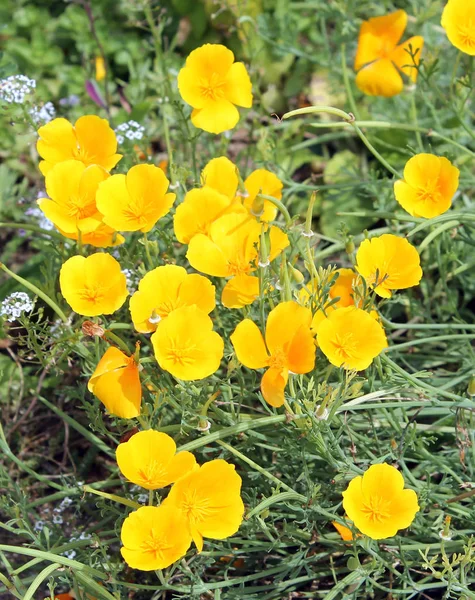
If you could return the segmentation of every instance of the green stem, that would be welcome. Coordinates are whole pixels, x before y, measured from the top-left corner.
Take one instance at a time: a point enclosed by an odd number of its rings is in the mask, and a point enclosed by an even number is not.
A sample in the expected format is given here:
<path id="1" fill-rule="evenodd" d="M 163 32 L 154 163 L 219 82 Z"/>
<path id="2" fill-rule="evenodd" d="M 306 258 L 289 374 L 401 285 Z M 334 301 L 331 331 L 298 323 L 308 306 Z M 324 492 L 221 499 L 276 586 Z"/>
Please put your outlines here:
<path id="1" fill-rule="evenodd" d="M 341 48 L 341 64 L 343 76 L 344 84 L 347 96 L 348 101 L 350 105 L 351 110 L 354 115 L 356 119 L 359 119 L 359 113 L 352 91 L 351 86 L 348 75 L 348 71 L 346 61 L 346 45 L 342 43 Z"/>
<path id="2" fill-rule="evenodd" d="M 394 345 L 387 348 L 386 352 L 389 352 L 402 349 L 403 348 L 411 347 L 415 345 L 441 342 L 442 341 L 457 339 L 475 339 L 475 334 L 453 334 L 451 335 L 436 336 L 418 339 L 403 343 Z"/>
<path id="3" fill-rule="evenodd" d="M 47 304 L 48 304 L 61 319 L 65 323 L 67 323 L 67 317 L 56 303 L 52 299 L 36 286 L 7 268 L 3 263 L 0 263 L 0 269 L 1 269 L 10 276 L 43 300 Z"/>
<path id="4" fill-rule="evenodd" d="M 115 494 L 111 494 L 97 490 L 88 485 L 83 485 L 83 490 L 85 491 L 104 498 L 127 506 L 132 508 L 137 509 L 142 507 L 142 505 L 131 500 L 126 498 L 124 498 Z"/>
<path id="5" fill-rule="evenodd" d="M 277 207 L 284 216 L 286 221 L 287 226 L 291 224 L 292 220 L 292 219 L 287 209 L 282 202 L 271 196 L 266 195 L 260 193 L 259 195 L 264 199 L 270 202 Z"/>
<path id="6" fill-rule="evenodd" d="M 147 233 L 143 232 L 144 246 L 149 269 L 153 269 L 153 262 L 150 251 L 149 242 L 148 238 Z"/>
<path id="7" fill-rule="evenodd" d="M 0 222 L 0 228 L 17 229 L 22 229 L 36 233 L 40 233 L 59 240 L 64 241 L 65 239 L 62 235 L 57 232 L 53 230 L 45 230 L 38 226 L 32 224 L 26 223 L 20 223 Z"/>
<path id="8" fill-rule="evenodd" d="M 129 348 L 125 342 L 116 334 L 108 330 L 106 330 L 104 334 L 104 337 L 112 341 L 122 350 L 129 356 L 132 354 Z"/>
<path id="9" fill-rule="evenodd" d="M 414 124 L 414 129 L 416 137 L 417 142 L 420 152 L 424 152 L 424 148 L 420 131 L 418 125 L 417 108 L 415 100 L 415 96 L 416 92 L 414 91 L 411 95 L 411 109 L 412 117 Z"/>

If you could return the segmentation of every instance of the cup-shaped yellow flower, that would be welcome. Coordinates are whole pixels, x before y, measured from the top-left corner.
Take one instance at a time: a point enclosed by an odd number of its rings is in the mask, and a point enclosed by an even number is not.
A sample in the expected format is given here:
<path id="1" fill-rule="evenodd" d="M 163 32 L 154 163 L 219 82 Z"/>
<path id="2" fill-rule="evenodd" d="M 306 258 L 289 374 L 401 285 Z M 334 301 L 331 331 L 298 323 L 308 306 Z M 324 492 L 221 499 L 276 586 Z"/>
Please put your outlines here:
<path id="1" fill-rule="evenodd" d="M 375 292 L 381 297 L 390 298 L 393 290 L 404 289 L 418 285 L 422 277 L 422 269 L 420 265 L 420 258 L 416 248 L 405 239 L 392 234 L 384 234 L 380 236 L 365 240 L 361 244 L 356 255 L 356 268 L 369 286 L 374 287 Z"/>
<path id="2" fill-rule="evenodd" d="M 62 266 L 60 272 L 60 290 L 66 301 L 75 312 L 84 316 L 94 316 L 112 314 L 122 306 L 128 295 L 125 276 L 118 261 L 110 255 L 105 253 L 97 253 L 86 257 L 77 255 L 70 258 Z"/>
<path id="3" fill-rule="evenodd" d="M 388 344 L 384 330 L 379 321 L 362 309 L 351 306 L 350 307 L 340 308 L 329 312 L 327 317 L 318 324 L 317 333 L 317 343 L 332 365 L 348 369 L 365 370 Z"/>
<path id="4" fill-rule="evenodd" d="M 406 164 L 404 170 L 404 179 L 396 181 L 394 185 L 394 191 L 396 199 L 403 208 L 410 214 L 416 217 L 433 218 L 442 214 L 450 208 L 454 194 L 457 190 L 459 181 L 459 170 L 447 158 L 430 154 L 423 153 L 413 156 Z"/>
<path id="5" fill-rule="evenodd" d="M 123 155 L 117 153 L 117 139 L 107 120 L 93 115 L 86 115 L 78 119 L 73 126 L 70 122 L 63 118 L 56 118 L 38 129 L 37 151 L 44 160 L 39 163 L 40 170 L 45 176 L 55 164 L 72 159 L 78 160 L 87 165 L 97 164 L 109 172 L 118 163 Z"/>
<path id="6" fill-rule="evenodd" d="M 295 302 L 290 301 L 281 303 L 270 312 L 266 323 L 265 340 L 256 324 L 249 319 L 244 319 L 236 328 L 230 338 L 238 359 L 245 366 L 252 369 L 268 368 L 263 376 L 261 384 L 261 391 L 264 398 L 269 404 L 275 407 L 283 406 L 285 397 L 284 392 L 290 371 L 297 374 L 304 374 L 313 370 L 315 362 L 315 347 L 313 338 L 310 328 L 312 318 L 311 311 L 306 307 L 301 306 Z"/>
<path id="7" fill-rule="evenodd" d="M 207 186 L 212 188 L 232 201 L 236 194 L 239 183 L 238 169 L 227 157 L 222 156 L 210 160 L 201 172 L 201 180 L 202 186 Z"/>
<path id="8" fill-rule="evenodd" d="M 420 35 L 412 37 L 402 44 L 398 45 L 406 27 L 407 21 L 407 13 L 403 10 L 398 10 L 390 14 L 384 16 L 372 18 L 362 23 L 360 30 L 354 67 L 357 72 L 356 83 L 360 90 L 369 95 L 391 97 L 400 93 L 403 89 L 403 80 L 400 73 L 407 75 L 414 84 L 417 78 L 417 67 L 419 63 L 424 40 Z M 410 49 L 414 57 L 412 59 Z"/>
<path id="9" fill-rule="evenodd" d="M 191 544 L 191 537 L 187 522 L 181 511 L 177 510 L 172 506 L 167 506 L 163 504 L 158 507 L 150 506 L 144 506 L 129 514 L 122 525 L 121 534 L 122 547 L 121 554 L 127 564 L 132 568 L 145 571 L 149 571 L 166 568 L 185 555 Z"/>
<path id="10" fill-rule="evenodd" d="M 240 274 L 230 279 L 223 288 L 221 299 L 223 306 L 230 309 L 243 308 L 243 307 L 253 303 L 259 295 L 259 279 L 255 276 L 244 274 Z"/>
<path id="11" fill-rule="evenodd" d="M 170 493 L 162 505 L 179 510 L 186 520 L 193 540 L 200 553 L 203 547 L 203 538 L 224 539 L 236 533 L 242 523 L 244 508 L 240 493 L 242 481 L 240 476 L 236 472 L 234 466 L 221 459 L 214 459 L 197 468 L 178 480 L 172 487 Z"/>
<path id="12" fill-rule="evenodd" d="M 441 24 L 445 31 L 450 42 L 459 50 L 471 56 L 475 56 L 475 3 L 471 0 L 449 0 L 444 8 L 442 15 Z"/>
<path id="13" fill-rule="evenodd" d="M 415 517 L 416 513 L 420 510 L 416 493 L 412 490 L 404 488 L 404 479 L 400 472 L 393 466 L 384 463 L 371 466 L 362 476 L 358 476 L 351 480 L 346 490 L 343 494 L 343 507 L 350 519 L 358 530 L 372 539 L 384 539 L 394 536 L 399 530 L 409 527 Z"/>
<path id="14" fill-rule="evenodd" d="M 116 451 L 116 458 L 121 473 L 131 482 L 149 490 L 153 490 L 165 487 L 171 484 L 194 468 L 196 464 L 195 456 L 187 451 L 176 453 L 176 445 L 173 438 L 164 433 L 149 429 L 135 434 L 126 442 L 119 444 Z"/>
<path id="15" fill-rule="evenodd" d="M 253 205 L 258 194 L 263 194 L 281 201 L 283 184 L 275 174 L 265 169 L 257 169 L 250 174 L 243 183 L 248 195 L 242 199 L 244 205 L 254 216 L 258 217 L 263 221 L 268 222 L 275 219 L 278 211 L 277 207 L 268 200 L 264 200 L 261 214 L 255 214 L 253 211 Z"/>
<path id="16" fill-rule="evenodd" d="M 97 207 L 104 216 L 104 223 L 118 231 L 138 231 L 149 232 L 158 220 L 168 213 L 176 197 L 174 193 L 167 193 L 169 182 L 162 169 L 153 165 L 141 164 L 131 168 L 126 175 L 120 174 L 113 175 L 99 186 L 96 198 Z"/>
<path id="17" fill-rule="evenodd" d="M 96 396 L 105 406 L 110 413 L 121 418 L 133 418 L 139 416 L 142 396 L 142 392 L 139 375 L 139 368 L 135 361 L 133 356 L 129 357 L 115 347 L 110 347 L 105 352 L 98 364 L 88 383 L 88 390 Z"/>
<path id="18" fill-rule="evenodd" d="M 252 107 L 252 85 L 246 69 L 243 63 L 234 61 L 234 55 L 232 51 L 219 44 L 205 44 L 190 53 L 186 61 L 185 67 L 181 69 L 178 75 L 178 87 L 183 100 L 193 107 L 191 119 L 194 126 L 211 133 L 218 134 L 235 127 L 239 120 L 239 113 L 235 105 L 247 108 Z"/>
<path id="19" fill-rule="evenodd" d="M 174 265 L 166 265 L 155 268 L 144 276 L 139 283 L 138 289 L 130 299 L 130 309 L 132 320 L 137 331 L 147 333 L 155 331 L 159 322 L 166 317 L 173 311 L 180 307 L 195 305 L 202 310 L 205 314 L 209 314 L 215 307 L 215 288 L 208 279 L 198 274 L 188 274 L 183 267 Z"/>
<path id="20" fill-rule="evenodd" d="M 220 217 L 228 213 L 246 213 L 244 207 L 238 203 L 232 203 L 230 199 L 213 188 L 209 186 L 205 186 L 202 188 L 196 188 L 191 190 L 186 193 L 184 200 L 177 208 L 174 217 L 174 229 L 177 240 L 184 244 L 189 244 L 191 239 L 198 233 L 208 235 L 212 223 Z"/>
<path id="21" fill-rule="evenodd" d="M 224 342 L 220 335 L 212 330 L 213 324 L 209 316 L 194 304 L 193 306 L 184 306 L 173 311 L 159 325 L 151 338 L 156 359 L 161 368 L 169 372 L 176 378 L 187 381 L 204 379 L 217 371 L 224 352 Z"/>

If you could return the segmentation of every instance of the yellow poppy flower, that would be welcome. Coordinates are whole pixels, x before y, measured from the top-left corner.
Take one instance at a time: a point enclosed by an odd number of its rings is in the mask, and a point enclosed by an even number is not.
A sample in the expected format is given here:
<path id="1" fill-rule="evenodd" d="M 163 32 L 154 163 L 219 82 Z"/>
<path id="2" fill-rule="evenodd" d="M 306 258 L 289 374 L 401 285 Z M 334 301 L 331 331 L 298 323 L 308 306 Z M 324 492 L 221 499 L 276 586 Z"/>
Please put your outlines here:
<path id="1" fill-rule="evenodd" d="M 242 521 L 244 512 L 244 507 L 240 494 L 242 479 L 236 472 L 234 466 L 221 459 L 214 459 L 197 468 L 178 480 L 172 487 L 170 492 L 163 505 L 179 511 L 184 517 L 187 522 L 192 539 L 201 553 L 204 537 L 221 540 L 226 538 L 237 532 Z"/>
<path id="2" fill-rule="evenodd" d="M 400 472 L 392 466 L 385 463 L 371 466 L 362 476 L 358 476 L 352 479 L 343 495 L 343 507 L 350 519 L 362 533 L 373 539 L 384 539 L 394 536 L 398 530 L 406 528 L 413 522 L 416 513 L 420 510 L 416 493 L 412 490 L 404 489 L 404 479 Z"/>
<path id="3" fill-rule="evenodd" d="M 307 373 L 313 370 L 315 361 L 315 347 L 310 327 L 312 316 L 310 310 L 292 301 L 280 304 L 270 312 L 266 323 L 265 341 L 257 325 L 249 319 L 244 319 L 236 328 L 231 337 L 231 341 L 235 350 L 238 360 L 245 366 L 252 369 L 268 368 L 262 379 L 261 386 L 261 391 L 264 398 L 269 404 L 275 407 L 282 406 L 285 398 L 284 393 L 290 371 L 299 374 Z"/>
<path id="4" fill-rule="evenodd" d="M 95 57 L 95 78 L 97 82 L 104 80 L 106 76 L 106 68 L 104 59 L 100 56 Z"/>
<path id="5" fill-rule="evenodd" d="M 132 568 L 144 571 L 149 571 L 166 568 L 185 555 L 191 544 L 191 537 L 186 520 L 181 512 L 172 507 L 163 504 L 158 507 L 152 506 L 144 506 L 129 514 L 122 525 L 121 534 L 122 547 L 121 554 L 127 564 Z"/>
<path id="6" fill-rule="evenodd" d="M 88 382 L 88 390 L 96 396 L 105 406 L 110 413 L 121 418 L 133 418 L 139 416 L 140 412 L 142 393 L 139 375 L 139 369 L 133 356 L 129 357 L 115 347 L 111 347 L 105 352 Z"/>
<path id="7" fill-rule="evenodd" d="M 221 299 L 222 303 L 225 307 L 230 309 L 241 308 L 247 305 L 252 304 L 259 295 L 259 281 L 258 277 L 252 276 L 246 274 L 242 274 L 234 277 L 227 282 L 223 289 Z"/>
<path id="8" fill-rule="evenodd" d="M 127 442 L 119 444 L 116 451 L 116 458 L 121 473 L 131 482 L 149 490 L 153 490 L 165 487 L 174 482 L 195 467 L 196 461 L 192 453 L 186 451 L 176 454 L 176 445 L 173 439 L 164 433 L 150 429 L 141 431 L 132 436 Z"/>
<path id="9" fill-rule="evenodd" d="M 219 367 L 224 351 L 224 343 L 221 337 L 212 330 L 213 324 L 209 316 L 195 305 L 191 306 L 184 306 L 171 312 L 168 317 L 159 324 L 156 331 L 151 338 L 156 359 L 161 368 L 169 372 L 176 378 L 187 381 L 203 379 L 215 373 Z"/>
<path id="10" fill-rule="evenodd" d="M 193 107 L 191 119 L 194 126 L 211 133 L 218 134 L 235 127 L 239 120 L 239 113 L 235 105 L 250 108 L 252 104 L 252 86 L 249 76 L 243 63 L 234 61 L 234 55 L 232 51 L 219 44 L 205 44 L 190 53 L 186 61 L 185 67 L 181 69 L 178 75 L 178 87 L 183 100 Z"/>
<path id="11" fill-rule="evenodd" d="M 433 218 L 442 214 L 450 208 L 453 197 L 458 187 L 459 179 L 459 170 L 448 159 L 430 154 L 423 153 L 413 156 L 406 164 L 404 170 L 404 179 L 396 181 L 394 185 L 394 191 L 396 199 L 403 208 L 410 214 L 416 217 Z"/>
<path id="12" fill-rule="evenodd" d="M 475 56 L 475 3 L 471 0 L 449 0 L 445 6 L 442 15 L 441 24 L 445 31 L 450 42 L 459 50 L 471 56 Z"/>
<path id="13" fill-rule="evenodd" d="M 329 312 L 327 317 L 319 323 L 317 330 L 317 343 L 332 365 L 348 369 L 365 370 L 387 345 L 386 335 L 380 323 L 364 310 L 350 306 L 351 307 L 339 308 Z"/>
<path id="14" fill-rule="evenodd" d="M 62 265 L 60 273 L 60 290 L 66 301 L 74 311 L 83 316 L 94 316 L 112 314 L 122 306 L 128 295 L 125 275 L 122 273 L 120 263 L 110 255 L 105 253 L 96 253 L 86 258 L 78 255 L 70 258 Z"/>
<path id="15" fill-rule="evenodd" d="M 159 219 L 168 213 L 176 197 L 174 193 L 167 193 L 169 182 L 161 168 L 151 165 L 143 164 L 132 167 L 126 175 L 120 174 L 113 175 L 101 184 L 96 195 L 96 201 L 98 209 L 104 216 L 104 223 L 119 231 L 139 231 L 146 232 L 150 231 Z"/>
<path id="16" fill-rule="evenodd" d="M 423 274 L 420 264 L 420 258 L 416 249 L 405 239 L 392 234 L 382 234 L 384 235 L 365 240 L 361 243 L 356 255 L 356 268 L 369 286 L 374 287 L 375 293 L 384 298 L 391 298 L 392 290 L 405 289 L 419 284 Z"/>
<path id="17" fill-rule="evenodd" d="M 245 213 L 245 209 L 239 203 L 232 204 L 228 197 L 220 193 L 210 186 L 192 189 L 185 196 L 184 200 L 177 208 L 174 217 L 174 229 L 177 240 L 181 243 L 188 244 L 194 235 L 200 233 L 204 235 L 208 235 L 211 224 L 222 215 L 232 212 L 240 213 Z"/>
<path id="18" fill-rule="evenodd" d="M 257 169 L 250 174 L 243 183 L 248 195 L 242 199 L 244 206 L 250 211 L 252 211 L 254 201 L 259 193 L 276 198 L 281 201 L 283 184 L 275 174 L 265 169 Z M 278 208 L 268 200 L 264 200 L 262 214 L 258 215 L 261 221 L 268 222 L 276 219 Z"/>
<path id="19" fill-rule="evenodd" d="M 360 90 L 369 95 L 391 97 L 400 93 L 403 89 L 403 80 L 400 73 L 407 75 L 415 84 L 418 72 L 416 67 L 419 63 L 424 40 L 420 35 L 412 37 L 402 44 L 397 45 L 403 34 L 407 23 L 407 13 L 403 10 L 399 10 L 384 16 L 372 18 L 363 22 L 360 29 L 354 67 L 357 72 L 356 83 Z M 415 55 L 413 60 L 409 51 L 410 46 Z"/>
<path id="20" fill-rule="evenodd" d="M 139 283 L 138 289 L 130 299 L 130 309 L 132 320 L 137 331 L 144 333 L 156 331 L 158 323 L 176 309 L 185 306 L 195 305 L 206 314 L 210 313 L 215 307 L 215 288 L 208 279 L 198 274 L 188 274 L 182 266 L 166 265 L 154 269 L 145 275 Z"/>
<path id="21" fill-rule="evenodd" d="M 74 126 L 64 118 L 56 118 L 38 129 L 38 134 L 37 151 L 44 160 L 40 162 L 39 167 L 44 176 L 55 164 L 72 159 L 82 161 L 86 166 L 94 164 L 98 165 L 109 171 L 118 163 L 123 155 L 117 153 L 117 140 L 114 132 L 107 121 L 94 115 L 86 115 L 78 119 Z"/>
<path id="22" fill-rule="evenodd" d="M 201 180 L 202 186 L 207 186 L 212 188 L 232 201 L 235 197 L 239 183 L 238 168 L 226 157 L 222 156 L 210 160 L 201 172 Z"/>

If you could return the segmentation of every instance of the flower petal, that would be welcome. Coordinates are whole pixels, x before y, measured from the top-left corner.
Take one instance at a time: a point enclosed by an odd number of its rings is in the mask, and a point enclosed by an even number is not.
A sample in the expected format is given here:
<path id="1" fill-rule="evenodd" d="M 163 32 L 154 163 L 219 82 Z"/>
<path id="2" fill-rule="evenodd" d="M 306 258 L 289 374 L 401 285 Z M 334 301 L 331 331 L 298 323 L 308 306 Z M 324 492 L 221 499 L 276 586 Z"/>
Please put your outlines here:
<path id="1" fill-rule="evenodd" d="M 186 255 L 187 258 L 193 268 L 206 274 L 218 277 L 225 277 L 230 275 L 230 271 L 228 261 L 226 256 L 220 247 L 216 243 L 206 236 L 202 234 L 196 234 L 190 241 Z"/>
<path id="2" fill-rule="evenodd" d="M 221 300 L 223 304 L 226 308 L 241 308 L 247 305 L 252 304 L 259 295 L 259 280 L 257 277 L 244 274 L 234 277 L 228 281 L 223 289 Z"/>
<path id="3" fill-rule="evenodd" d="M 385 58 L 377 60 L 362 68 L 358 73 L 355 80 L 358 88 L 367 95 L 375 96 L 392 97 L 402 92 L 403 88 L 403 81 L 398 71 L 390 59 Z"/>
<path id="4" fill-rule="evenodd" d="M 283 405 L 285 400 L 285 396 L 284 392 L 288 378 L 288 369 L 270 368 L 264 373 L 261 383 L 261 391 L 264 398 L 268 404 L 275 407 L 279 407 Z"/>
<path id="5" fill-rule="evenodd" d="M 233 129 L 239 121 L 240 116 L 238 111 L 234 104 L 223 98 L 213 102 L 209 102 L 202 108 L 193 110 L 191 116 L 191 120 L 194 126 L 210 133 L 218 134 Z"/>
<path id="6" fill-rule="evenodd" d="M 354 69 L 358 70 L 365 65 L 380 58 L 389 51 L 396 47 L 403 34 L 407 24 L 407 15 L 404 10 L 398 10 L 390 14 L 378 17 L 374 17 L 362 23 L 359 34 L 357 51 L 356 55 Z"/>
<path id="7" fill-rule="evenodd" d="M 249 319 L 243 319 L 237 326 L 230 338 L 239 361 L 245 366 L 252 369 L 258 369 L 267 366 L 268 355 L 262 334 L 256 324 Z"/>
<path id="8" fill-rule="evenodd" d="M 424 38 L 420 36 L 413 36 L 399 46 L 389 55 L 389 59 L 414 83 L 416 82 L 418 73 L 417 67 L 420 62 L 422 50 L 424 43 Z"/>
<path id="9" fill-rule="evenodd" d="M 225 195 L 231 202 L 234 198 L 239 184 L 238 171 L 237 167 L 225 156 L 221 156 L 210 160 L 204 168 L 201 174 L 201 184 L 212 188 L 221 194 Z"/>
<path id="10" fill-rule="evenodd" d="M 225 79 L 224 93 L 227 100 L 236 105 L 247 108 L 251 108 L 253 99 L 252 90 L 252 84 L 248 73 L 245 66 L 242 62 L 235 62 L 230 66 Z"/>

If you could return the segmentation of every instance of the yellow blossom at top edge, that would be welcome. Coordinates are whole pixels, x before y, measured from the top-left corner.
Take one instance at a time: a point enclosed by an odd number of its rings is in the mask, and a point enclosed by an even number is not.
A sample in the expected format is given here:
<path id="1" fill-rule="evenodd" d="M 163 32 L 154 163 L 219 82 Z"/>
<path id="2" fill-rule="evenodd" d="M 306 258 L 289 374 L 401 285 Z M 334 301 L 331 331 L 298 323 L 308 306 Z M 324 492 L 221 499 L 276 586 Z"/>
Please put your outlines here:
<path id="1" fill-rule="evenodd" d="M 194 126 L 211 133 L 218 134 L 235 127 L 239 120 L 239 113 L 235 105 L 247 108 L 252 107 L 252 85 L 246 69 L 243 63 L 234 61 L 234 53 L 221 44 L 205 44 L 188 54 L 185 65 L 178 74 L 178 87 L 183 100 L 193 107 L 191 119 Z"/>
<path id="2" fill-rule="evenodd" d="M 407 13 L 403 10 L 398 10 L 385 16 L 371 18 L 363 22 L 360 29 L 354 67 L 357 72 L 356 83 L 360 90 L 369 95 L 389 97 L 399 94 L 403 89 L 403 80 L 400 73 L 407 75 L 414 84 L 417 78 L 417 67 L 419 63 L 424 40 L 421 36 L 413 36 L 403 43 L 398 45 L 406 27 L 407 21 Z"/>
<path id="3" fill-rule="evenodd" d="M 94 115 L 86 115 L 79 118 L 73 126 L 70 122 L 63 118 L 56 118 L 38 129 L 37 151 L 44 160 L 40 162 L 39 167 L 44 176 L 55 164 L 72 159 L 80 161 L 87 165 L 97 164 L 109 172 L 116 165 L 123 156 L 117 153 L 117 139 L 107 120 Z"/>
<path id="4" fill-rule="evenodd" d="M 471 56 L 475 56 L 475 2 L 472 0 L 449 0 L 445 6 L 442 14 L 441 23 L 447 34 L 449 41 L 459 50 Z"/>
<path id="5" fill-rule="evenodd" d="M 343 507 L 349 518 L 362 533 L 373 539 L 385 539 L 393 536 L 400 530 L 409 527 L 415 517 L 416 513 L 420 510 L 416 493 L 412 490 L 404 489 L 404 479 L 400 472 L 393 466 L 384 463 L 371 466 L 362 476 L 358 476 L 351 480 L 347 488 L 343 493 Z"/>
<path id="6" fill-rule="evenodd" d="M 458 188 L 459 178 L 459 170 L 448 159 L 430 154 L 423 153 L 413 156 L 406 164 L 404 170 L 404 179 L 394 182 L 394 191 L 397 202 L 410 214 L 416 217 L 433 218 L 442 214 L 450 208 L 453 197 Z"/>

